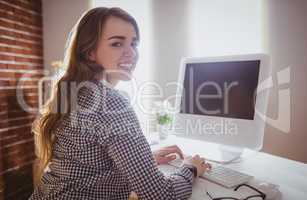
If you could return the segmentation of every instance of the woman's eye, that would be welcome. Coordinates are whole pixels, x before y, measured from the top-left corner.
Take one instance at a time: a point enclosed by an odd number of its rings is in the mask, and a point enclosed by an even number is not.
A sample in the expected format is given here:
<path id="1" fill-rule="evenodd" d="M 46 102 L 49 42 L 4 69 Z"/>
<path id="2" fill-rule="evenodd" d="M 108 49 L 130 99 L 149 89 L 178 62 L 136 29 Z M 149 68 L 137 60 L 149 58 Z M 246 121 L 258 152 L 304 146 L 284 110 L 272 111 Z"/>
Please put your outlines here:
<path id="1" fill-rule="evenodd" d="M 116 47 L 121 47 L 122 45 L 122 43 L 120 42 L 115 42 L 111 44 L 111 46 Z"/>
<path id="2" fill-rule="evenodd" d="M 138 42 L 134 42 L 130 45 L 135 48 L 138 46 Z"/>

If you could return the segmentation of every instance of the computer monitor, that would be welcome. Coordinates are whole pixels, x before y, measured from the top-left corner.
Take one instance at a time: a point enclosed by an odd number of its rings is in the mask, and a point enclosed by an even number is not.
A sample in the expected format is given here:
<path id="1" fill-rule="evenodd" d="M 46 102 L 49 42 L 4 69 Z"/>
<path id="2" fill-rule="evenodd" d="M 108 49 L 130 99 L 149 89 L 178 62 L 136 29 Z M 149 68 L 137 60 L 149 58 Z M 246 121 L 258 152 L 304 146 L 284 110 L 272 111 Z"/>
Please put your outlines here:
<path id="1" fill-rule="evenodd" d="M 271 70 L 269 63 L 269 56 L 262 54 L 250 54 L 248 55 L 238 55 L 217 57 L 189 58 L 183 59 L 179 75 L 179 85 L 176 96 L 176 112 L 173 125 L 173 132 L 179 136 L 185 137 L 198 140 L 202 140 L 232 148 L 241 149 L 246 148 L 256 150 L 261 150 L 263 143 L 265 120 L 258 113 L 266 114 L 269 93 L 268 90 L 263 89 L 268 82 L 264 80 L 269 77 Z"/>

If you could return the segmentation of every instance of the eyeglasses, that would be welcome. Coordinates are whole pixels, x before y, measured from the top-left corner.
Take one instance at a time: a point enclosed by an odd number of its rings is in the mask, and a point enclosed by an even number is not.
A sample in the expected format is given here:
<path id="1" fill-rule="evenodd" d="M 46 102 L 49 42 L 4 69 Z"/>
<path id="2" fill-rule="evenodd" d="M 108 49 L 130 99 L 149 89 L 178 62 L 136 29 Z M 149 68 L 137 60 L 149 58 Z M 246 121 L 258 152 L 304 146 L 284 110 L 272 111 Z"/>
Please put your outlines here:
<path id="1" fill-rule="evenodd" d="M 237 191 L 244 186 L 245 187 L 247 187 L 258 193 L 259 194 L 249 196 L 243 199 L 242 200 L 261 200 L 265 200 L 266 195 L 262 192 L 255 188 L 249 185 L 245 184 L 240 184 L 242 185 L 238 185 L 235 189 L 234 187 L 234 191 Z M 208 191 L 206 192 L 207 194 L 210 198 L 210 199 L 215 200 L 240 200 L 242 199 L 240 199 L 232 197 L 222 197 L 214 198 Z"/>

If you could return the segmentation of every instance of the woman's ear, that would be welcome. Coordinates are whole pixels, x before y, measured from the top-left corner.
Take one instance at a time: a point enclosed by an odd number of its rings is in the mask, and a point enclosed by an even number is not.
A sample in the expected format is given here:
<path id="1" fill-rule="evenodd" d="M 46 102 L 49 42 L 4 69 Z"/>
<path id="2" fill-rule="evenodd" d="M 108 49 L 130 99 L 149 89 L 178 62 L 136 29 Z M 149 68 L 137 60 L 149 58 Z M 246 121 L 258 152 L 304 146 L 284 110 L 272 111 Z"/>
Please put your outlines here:
<path id="1" fill-rule="evenodd" d="M 89 57 L 90 61 L 91 61 L 95 62 L 96 60 L 96 51 L 92 50 L 94 51 L 92 51 L 89 53 Z"/>

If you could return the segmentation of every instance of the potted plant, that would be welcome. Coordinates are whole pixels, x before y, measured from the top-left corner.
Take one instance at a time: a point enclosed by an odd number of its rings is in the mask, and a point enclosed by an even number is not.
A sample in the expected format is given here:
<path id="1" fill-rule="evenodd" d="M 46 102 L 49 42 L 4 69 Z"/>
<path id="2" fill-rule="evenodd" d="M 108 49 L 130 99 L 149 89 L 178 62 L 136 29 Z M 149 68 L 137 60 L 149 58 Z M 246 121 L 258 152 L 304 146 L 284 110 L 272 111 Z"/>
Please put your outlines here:
<path id="1" fill-rule="evenodd" d="M 156 107 L 156 111 L 157 127 L 157 131 L 159 135 L 159 139 L 162 140 L 167 138 L 170 128 L 171 128 L 172 118 L 170 111 L 170 107 L 171 107 L 168 101 L 162 101 L 164 102 L 159 101 L 155 103 Z"/>

